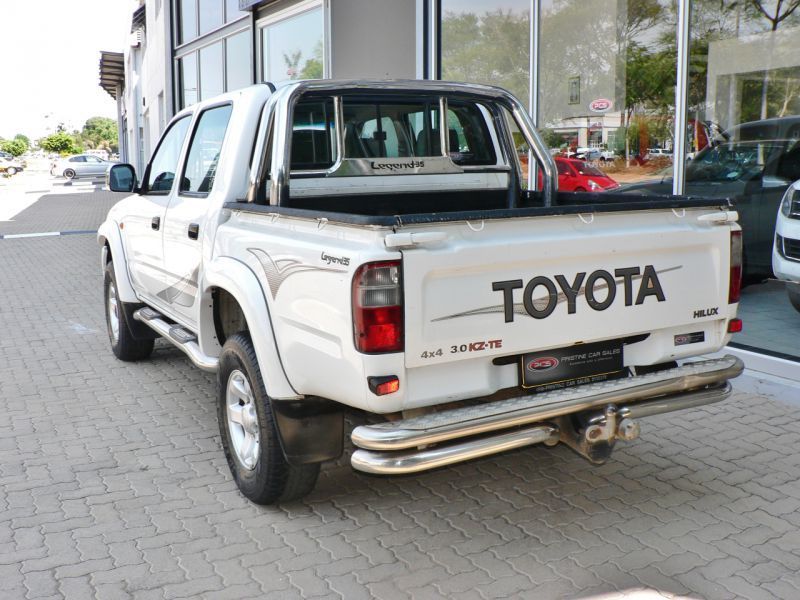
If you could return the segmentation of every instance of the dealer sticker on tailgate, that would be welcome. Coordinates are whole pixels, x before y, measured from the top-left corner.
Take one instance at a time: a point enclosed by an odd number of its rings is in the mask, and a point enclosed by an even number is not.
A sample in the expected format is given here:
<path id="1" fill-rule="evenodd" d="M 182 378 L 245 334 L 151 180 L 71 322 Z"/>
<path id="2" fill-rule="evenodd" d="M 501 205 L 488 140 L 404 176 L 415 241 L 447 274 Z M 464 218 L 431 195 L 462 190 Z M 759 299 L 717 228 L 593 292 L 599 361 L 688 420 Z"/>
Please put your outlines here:
<path id="1" fill-rule="evenodd" d="M 526 354 L 521 359 L 521 387 L 538 392 L 547 391 L 622 377 L 627 373 L 623 365 L 623 346 L 620 340 L 577 345 L 566 348 Z"/>

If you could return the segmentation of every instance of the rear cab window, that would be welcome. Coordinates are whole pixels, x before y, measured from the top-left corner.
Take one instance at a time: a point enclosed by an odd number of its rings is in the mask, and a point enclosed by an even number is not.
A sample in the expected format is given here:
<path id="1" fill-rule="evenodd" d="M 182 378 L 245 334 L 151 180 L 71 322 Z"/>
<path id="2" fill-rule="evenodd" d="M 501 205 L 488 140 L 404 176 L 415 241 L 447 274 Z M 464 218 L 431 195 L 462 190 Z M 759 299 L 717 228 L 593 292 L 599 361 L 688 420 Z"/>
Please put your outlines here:
<path id="1" fill-rule="evenodd" d="M 449 97 L 431 93 L 406 96 L 401 94 L 348 92 L 340 96 L 308 94 L 294 106 L 291 134 L 289 193 L 280 200 L 283 206 L 323 211 L 378 215 L 506 208 L 509 203 L 509 184 L 512 172 L 519 172 L 519 163 L 509 164 L 509 151 L 501 146 L 501 137 L 494 132 L 495 123 L 504 119 L 501 108 L 477 98 Z"/>
<path id="2" fill-rule="evenodd" d="M 400 101 L 389 98 L 375 99 L 344 97 L 341 102 L 341 131 L 337 131 L 337 123 L 333 98 L 302 100 L 295 109 L 292 130 L 291 171 L 326 170 L 335 166 L 337 155 L 337 139 L 342 141 L 342 151 L 338 154 L 342 159 L 413 158 L 448 156 L 454 164 L 461 166 L 489 166 L 497 164 L 497 154 L 486 123 L 488 110 L 474 103 L 454 100 L 447 103 L 447 120 L 446 149 L 442 151 L 440 104 L 437 97 L 424 101 Z"/>

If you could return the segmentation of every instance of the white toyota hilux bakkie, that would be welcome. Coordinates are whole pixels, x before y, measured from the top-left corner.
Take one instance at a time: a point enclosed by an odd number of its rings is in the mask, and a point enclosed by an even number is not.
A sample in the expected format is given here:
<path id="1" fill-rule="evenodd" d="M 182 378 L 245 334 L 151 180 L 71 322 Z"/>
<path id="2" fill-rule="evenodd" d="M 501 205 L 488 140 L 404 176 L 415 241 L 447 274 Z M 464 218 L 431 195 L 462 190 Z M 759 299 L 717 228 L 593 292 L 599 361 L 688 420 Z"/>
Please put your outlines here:
<path id="1" fill-rule="evenodd" d="M 313 489 L 321 464 L 343 454 L 346 410 L 368 413 L 351 432 L 353 469 L 375 474 L 410 474 L 533 444 L 566 444 L 593 463 L 605 462 L 617 441 L 637 438 L 640 418 L 724 400 L 743 365 L 735 356 L 691 361 L 683 360 L 717 352 L 742 325 L 736 317 L 741 276 L 741 231 L 730 203 L 719 199 L 558 192 L 555 165 L 520 102 L 501 88 L 436 81 L 333 81 L 262 84 L 214 98 L 181 111 L 170 123 L 140 179 L 130 165 L 114 165 L 107 174 L 110 190 L 132 192 L 112 208 L 99 231 L 108 331 L 114 355 L 126 362 L 148 358 L 159 336 L 181 349 L 199 368 L 218 373 L 218 420 L 224 452 L 240 490 L 255 503 L 271 503 L 301 497 Z M 529 152 L 536 174 L 525 176 L 518 152 Z M 529 189 L 528 181 L 542 181 L 541 189 Z"/>

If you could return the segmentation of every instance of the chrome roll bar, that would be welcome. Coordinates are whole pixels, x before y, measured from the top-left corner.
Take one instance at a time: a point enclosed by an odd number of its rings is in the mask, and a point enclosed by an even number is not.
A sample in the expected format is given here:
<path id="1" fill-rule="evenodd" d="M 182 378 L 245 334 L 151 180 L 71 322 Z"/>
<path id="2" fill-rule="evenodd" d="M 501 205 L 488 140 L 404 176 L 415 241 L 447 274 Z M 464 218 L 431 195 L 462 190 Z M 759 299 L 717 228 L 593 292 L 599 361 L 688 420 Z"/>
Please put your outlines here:
<path id="1" fill-rule="evenodd" d="M 266 178 L 270 177 L 269 200 L 270 205 L 282 205 L 289 195 L 293 110 L 301 97 L 308 92 L 329 92 L 335 96 L 342 91 L 386 91 L 407 92 L 422 91 L 447 95 L 454 94 L 492 101 L 498 101 L 508 109 L 542 169 L 543 179 L 542 191 L 544 206 L 550 207 L 555 199 L 558 184 L 555 162 L 520 101 L 504 89 L 492 86 L 425 80 L 391 80 L 387 81 L 353 80 L 310 80 L 290 83 L 277 89 L 267 102 L 262 113 L 262 120 L 259 130 L 259 138 L 256 143 L 247 196 L 248 203 L 256 201 L 257 194 Z M 337 158 L 341 160 L 343 151 L 342 142 L 343 133 L 338 131 Z M 442 130 L 443 149 L 446 143 L 446 131 Z M 340 117 L 337 113 L 337 129 L 341 129 Z"/>

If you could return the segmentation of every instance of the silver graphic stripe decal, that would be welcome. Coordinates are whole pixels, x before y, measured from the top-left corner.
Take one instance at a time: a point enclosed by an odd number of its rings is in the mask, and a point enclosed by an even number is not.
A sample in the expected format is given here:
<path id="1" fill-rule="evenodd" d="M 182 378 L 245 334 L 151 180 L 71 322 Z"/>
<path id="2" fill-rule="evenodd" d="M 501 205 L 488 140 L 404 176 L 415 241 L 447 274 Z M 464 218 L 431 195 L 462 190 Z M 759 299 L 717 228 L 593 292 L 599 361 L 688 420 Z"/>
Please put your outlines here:
<path id="1" fill-rule="evenodd" d="M 256 257 L 261 265 L 274 300 L 280 287 L 286 279 L 295 274 L 303 272 L 314 271 L 319 271 L 341 273 L 347 272 L 347 270 L 306 264 L 302 263 L 299 259 L 292 257 L 272 258 L 266 251 L 255 248 L 248 248 L 248 251 Z"/>

